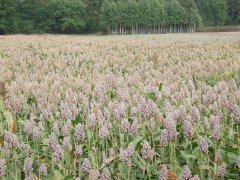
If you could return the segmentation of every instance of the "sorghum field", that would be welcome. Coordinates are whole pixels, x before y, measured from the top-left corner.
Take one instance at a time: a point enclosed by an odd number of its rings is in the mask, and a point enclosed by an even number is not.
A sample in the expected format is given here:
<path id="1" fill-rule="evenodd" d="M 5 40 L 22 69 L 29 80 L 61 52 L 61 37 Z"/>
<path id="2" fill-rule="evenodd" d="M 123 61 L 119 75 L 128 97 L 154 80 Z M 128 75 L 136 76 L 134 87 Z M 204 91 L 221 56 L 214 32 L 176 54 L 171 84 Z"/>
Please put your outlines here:
<path id="1" fill-rule="evenodd" d="M 38 35 L 28 36 L 20 35 L 0 37 L 0 145 L 0 179 L 57 179 L 86 179 L 95 180 L 124 179 L 195 180 L 240 179 L 240 41 L 240 33 L 222 33 L 218 34 L 153 35 L 133 36 L 70 36 Z"/>

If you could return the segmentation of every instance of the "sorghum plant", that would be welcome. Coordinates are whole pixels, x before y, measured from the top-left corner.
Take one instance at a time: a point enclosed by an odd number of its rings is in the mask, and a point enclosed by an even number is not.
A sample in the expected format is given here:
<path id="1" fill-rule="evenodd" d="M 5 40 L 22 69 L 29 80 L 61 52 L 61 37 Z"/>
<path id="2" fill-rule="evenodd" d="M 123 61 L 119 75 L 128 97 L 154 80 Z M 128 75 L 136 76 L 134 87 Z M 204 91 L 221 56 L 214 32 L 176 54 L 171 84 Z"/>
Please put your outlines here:
<path id="1" fill-rule="evenodd" d="M 133 36 L 123 37 L 92 37 L 41 35 L 25 36 L 21 35 L 0 37 L 0 179 L 99 179 L 103 180 L 116 179 L 155 179 L 166 180 L 185 179 L 189 180 L 238 179 L 240 175 L 240 127 L 240 56 L 239 32 L 219 35 L 194 35 L 174 36 L 170 35 L 158 36 L 153 35 L 137 37 Z"/>

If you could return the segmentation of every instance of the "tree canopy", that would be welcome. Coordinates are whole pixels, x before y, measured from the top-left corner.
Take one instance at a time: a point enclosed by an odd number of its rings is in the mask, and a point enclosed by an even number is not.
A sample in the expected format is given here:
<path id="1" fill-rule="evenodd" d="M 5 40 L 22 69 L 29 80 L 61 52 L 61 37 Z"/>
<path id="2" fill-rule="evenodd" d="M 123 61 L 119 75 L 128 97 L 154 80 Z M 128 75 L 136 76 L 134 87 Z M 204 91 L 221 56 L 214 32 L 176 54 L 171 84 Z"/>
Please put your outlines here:
<path id="1" fill-rule="evenodd" d="M 88 33 L 102 31 L 110 33 L 124 34 L 135 33 L 154 33 L 177 32 L 192 32 L 196 27 L 203 26 L 212 26 L 233 25 L 240 24 L 240 0 L 0 0 L 0 34 L 24 33 L 28 34 L 33 33 L 46 33 L 71 34 Z"/>

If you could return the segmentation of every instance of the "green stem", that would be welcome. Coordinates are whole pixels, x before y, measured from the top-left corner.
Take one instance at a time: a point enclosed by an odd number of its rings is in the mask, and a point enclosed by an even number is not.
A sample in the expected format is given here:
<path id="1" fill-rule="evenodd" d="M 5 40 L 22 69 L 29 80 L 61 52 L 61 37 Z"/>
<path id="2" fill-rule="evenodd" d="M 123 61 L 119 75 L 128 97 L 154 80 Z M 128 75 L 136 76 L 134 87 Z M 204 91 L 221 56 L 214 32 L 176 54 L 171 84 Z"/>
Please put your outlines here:
<path id="1" fill-rule="evenodd" d="M 173 154 L 172 145 L 172 141 L 170 144 L 170 161 L 171 165 L 173 161 Z"/>
<path id="2" fill-rule="evenodd" d="M 80 171 L 81 168 L 81 164 L 79 162 L 79 172 L 78 173 L 80 178 L 81 173 L 81 169 Z"/>
<path id="3" fill-rule="evenodd" d="M 240 147 L 240 143 L 239 130 L 239 123 L 237 123 L 237 137 L 238 147 Z"/>
<path id="4" fill-rule="evenodd" d="M 129 163 L 128 172 L 128 180 L 130 180 L 130 176 L 131 168 L 131 162 Z"/>
<path id="5" fill-rule="evenodd" d="M 149 180 L 151 180 L 151 175 L 149 169 L 150 161 L 148 164 L 147 171 Z"/>
<path id="6" fill-rule="evenodd" d="M 76 162 L 74 160 L 74 175 L 76 176 L 77 171 Z M 74 137 L 73 139 L 75 148 L 76 150 L 77 145 Z"/>
<path id="7" fill-rule="evenodd" d="M 16 155 L 16 151 L 14 149 L 14 159 L 15 169 L 16 179 L 18 179 L 18 169 L 16 160 L 17 156 Z"/>
<path id="8" fill-rule="evenodd" d="M 211 176 L 210 163 L 209 156 L 207 152 L 207 158 L 208 168 L 208 172 L 209 180 L 211 180 Z"/>
<path id="9" fill-rule="evenodd" d="M 176 146 L 175 148 L 176 144 L 174 141 L 174 169 L 176 173 L 176 163 L 177 165 L 176 158 Z"/>
<path id="10" fill-rule="evenodd" d="M 164 156 L 165 158 L 164 154 L 165 152 L 164 151 L 164 147 L 161 147 L 161 156 L 163 162 L 164 160 Z"/>
<path id="11" fill-rule="evenodd" d="M 17 180 L 17 176 L 16 178 L 13 173 L 11 171 L 7 171 L 13 176 L 13 178 Z M 8 178 L 7 177 L 7 179 L 8 179 Z"/>
<path id="12" fill-rule="evenodd" d="M 36 148 L 37 146 L 37 159 L 38 167 L 40 167 L 39 158 L 39 147 L 37 142 L 35 140 L 34 142 Z M 40 176 L 40 172 L 38 172 L 39 178 Z"/>
<path id="13" fill-rule="evenodd" d="M 54 170 L 54 162 L 53 153 L 52 156 L 52 160 L 51 163 L 52 161 L 51 167 L 53 173 Z"/>

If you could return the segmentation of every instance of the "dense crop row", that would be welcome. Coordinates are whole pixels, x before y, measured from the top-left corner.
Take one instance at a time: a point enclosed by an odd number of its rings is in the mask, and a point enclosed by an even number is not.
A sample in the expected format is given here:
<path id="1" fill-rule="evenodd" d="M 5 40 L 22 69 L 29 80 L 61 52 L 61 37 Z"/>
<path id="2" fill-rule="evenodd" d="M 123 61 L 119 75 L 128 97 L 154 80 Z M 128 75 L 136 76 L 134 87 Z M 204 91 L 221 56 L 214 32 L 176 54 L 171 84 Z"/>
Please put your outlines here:
<path id="1" fill-rule="evenodd" d="M 0 38 L 0 81 L 5 82 L 0 84 L 0 117 L 1 123 L 0 140 L 1 146 L 0 153 L 0 178 L 11 179 L 71 179 L 84 178 L 105 180 L 110 179 L 182 179 L 186 180 L 209 179 L 238 179 L 240 175 L 240 137 L 239 133 L 240 117 L 240 42 L 205 40 L 196 41 L 192 40 L 182 40 L 160 39 L 154 36 L 149 38 L 113 37 L 25 36 L 9 36 Z"/>

